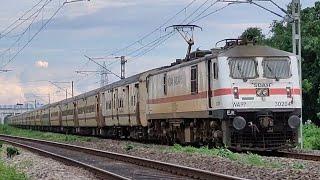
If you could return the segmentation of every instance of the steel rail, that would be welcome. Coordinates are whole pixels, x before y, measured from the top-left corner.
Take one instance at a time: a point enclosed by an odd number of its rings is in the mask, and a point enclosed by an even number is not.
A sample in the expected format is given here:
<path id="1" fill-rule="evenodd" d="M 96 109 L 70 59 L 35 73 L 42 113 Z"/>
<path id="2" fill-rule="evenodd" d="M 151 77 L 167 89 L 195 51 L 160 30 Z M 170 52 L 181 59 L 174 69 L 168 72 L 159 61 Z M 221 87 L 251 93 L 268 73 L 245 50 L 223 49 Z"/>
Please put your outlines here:
<path id="1" fill-rule="evenodd" d="M 158 170 L 171 173 L 172 174 L 191 178 L 205 180 L 209 180 L 213 179 L 218 180 L 228 180 L 232 179 L 239 180 L 244 180 L 244 178 L 237 177 L 208 171 L 179 165 L 143 158 L 117 153 L 105 151 L 74 145 L 68 144 L 36 139 L 21 137 L 6 135 L 0 134 L 0 140 L 8 142 L 7 138 L 16 139 L 20 140 L 25 141 L 40 143 L 59 147 L 75 151 L 79 151 L 90 154 L 103 157 L 112 159 L 133 164 Z M 12 141 L 8 143 L 16 143 Z"/>
<path id="2" fill-rule="evenodd" d="M 278 151 L 277 154 L 278 152 L 277 156 L 278 155 L 281 157 L 296 159 L 306 160 L 315 161 L 320 161 L 320 155 L 311 154 L 305 153 L 301 153 L 285 151 Z"/>
<path id="3" fill-rule="evenodd" d="M 0 138 L 0 140 L 13 145 L 18 146 L 22 148 L 27 149 L 31 151 L 47 157 L 50 157 L 56 160 L 63 162 L 67 164 L 71 164 L 75 166 L 81 167 L 93 173 L 100 178 L 104 179 L 119 180 L 130 180 L 130 179 L 113 173 L 93 166 L 88 164 L 83 163 L 74 159 L 68 158 L 68 157 L 57 154 L 44 150 L 34 147 L 16 142 L 5 139 Z"/>

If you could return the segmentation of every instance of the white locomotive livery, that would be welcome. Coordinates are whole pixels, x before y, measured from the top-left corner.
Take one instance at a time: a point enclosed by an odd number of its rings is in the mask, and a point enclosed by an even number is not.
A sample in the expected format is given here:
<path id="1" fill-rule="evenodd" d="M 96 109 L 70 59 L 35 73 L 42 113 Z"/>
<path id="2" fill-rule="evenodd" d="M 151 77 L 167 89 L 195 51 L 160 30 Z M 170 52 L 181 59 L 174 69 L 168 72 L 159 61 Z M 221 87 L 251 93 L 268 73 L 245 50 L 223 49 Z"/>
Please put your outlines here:
<path id="1" fill-rule="evenodd" d="M 116 138 L 124 138 L 172 144 L 173 143 L 222 146 L 240 150 L 273 150 L 297 146 L 298 140 L 298 129 L 300 125 L 301 101 L 301 86 L 299 81 L 298 62 L 294 54 L 268 47 L 251 44 L 241 44 L 237 41 L 232 41 L 232 46 L 204 51 L 198 50 L 190 54 L 190 59 L 178 60 L 169 66 L 159 68 L 144 72 L 108 85 L 104 87 L 62 101 L 47 105 L 36 110 L 8 118 L 8 123 L 15 126 L 50 131 L 93 135 Z"/>

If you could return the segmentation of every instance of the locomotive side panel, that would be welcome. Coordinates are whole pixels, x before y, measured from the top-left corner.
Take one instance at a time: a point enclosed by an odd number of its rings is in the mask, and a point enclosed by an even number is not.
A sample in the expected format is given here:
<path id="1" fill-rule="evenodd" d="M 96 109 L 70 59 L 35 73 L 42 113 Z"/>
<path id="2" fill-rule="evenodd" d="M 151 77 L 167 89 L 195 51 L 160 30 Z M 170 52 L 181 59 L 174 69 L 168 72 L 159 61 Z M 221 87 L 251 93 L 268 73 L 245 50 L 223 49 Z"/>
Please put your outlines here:
<path id="1" fill-rule="evenodd" d="M 192 64 L 157 74 L 150 77 L 149 78 L 148 117 L 150 119 L 178 118 L 205 118 L 209 117 L 208 111 L 208 100 L 207 71 L 206 67 L 207 67 L 206 61 L 201 61 L 197 63 Z"/>

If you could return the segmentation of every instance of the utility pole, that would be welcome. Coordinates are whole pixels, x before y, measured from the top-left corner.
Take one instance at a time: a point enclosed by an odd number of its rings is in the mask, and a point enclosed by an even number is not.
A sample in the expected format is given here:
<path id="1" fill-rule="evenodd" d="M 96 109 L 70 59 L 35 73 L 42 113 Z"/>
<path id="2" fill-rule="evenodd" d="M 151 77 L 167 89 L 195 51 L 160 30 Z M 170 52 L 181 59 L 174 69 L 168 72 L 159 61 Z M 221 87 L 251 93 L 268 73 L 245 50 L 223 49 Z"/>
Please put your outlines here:
<path id="1" fill-rule="evenodd" d="M 87 73 L 100 73 L 101 78 L 100 81 L 100 87 L 102 87 L 108 84 L 109 84 L 108 77 L 109 74 L 112 74 L 108 72 L 103 68 L 99 69 L 101 70 L 90 70 L 80 71 L 76 71 L 74 72 L 82 74 Z M 106 67 L 104 62 L 103 65 L 104 66 Z"/>
<path id="2" fill-rule="evenodd" d="M 120 58 L 121 62 L 121 79 L 125 79 L 125 65 L 127 61 L 126 62 L 125 56 L 121 56 Z"/>
<path id="3" fill-rule="evenodd" d="M 292 0 L 292 16 L 293 20 L 292 25 L 292 42 L 293 48 L 292 46 L 293 52 L 296 56 L 298 60 L 299 66 L 299 70 L 300 90 L 301 104 L 302 102 L 302 67 L 301 48 L 301 18 L 300 14 L 301 8 L 300 0 Z M 299 139 L 300 144 L 300 148 L 303 148 L 303 125 L 302 112 L 302 108 L 301 110 L 300 127 L 299 134 L 300 138 Z"/>
<path id="4" fill-rule="evenodd" d="M 105 60 L 102 65 L 103 67 L 100 68 L 100 87 L 102 87 L 108 84 L 108 72 L 105 70 L 106 66 Z"/>
<path id="5" fill-rule="evenodd" d="M 121 71 L 120 79 L 125 79 L 125 65 L 127 62 L 126 58 L 124 57 L 126 56 L 118 56 L 114 58 L 119 59 L 120 57 Z"/>
<path id="6" fill-rule="evenodd" d="M 0 69 L 0 72 L 8 72 L 13 70 L 4 69 Z"/>
<path id="7" fill-rule="evenodd" d="M 72 93 L 72 97 L 74 97 L 74 81 L 71 81 L 71 87 Z"/>

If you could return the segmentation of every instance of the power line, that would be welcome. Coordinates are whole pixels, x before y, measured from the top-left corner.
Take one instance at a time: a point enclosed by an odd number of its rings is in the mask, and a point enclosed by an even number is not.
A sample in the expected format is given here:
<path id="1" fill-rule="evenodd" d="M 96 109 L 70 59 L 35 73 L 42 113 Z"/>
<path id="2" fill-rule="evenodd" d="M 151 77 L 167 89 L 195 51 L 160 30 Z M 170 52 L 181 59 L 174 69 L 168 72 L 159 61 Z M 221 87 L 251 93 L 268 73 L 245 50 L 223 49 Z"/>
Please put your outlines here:
<path id="1" fill-rule="evenodd" d="M 63 3 L 53 14 L 40 28 L 27 42 L 19 51 L 15 53 L 13 57 L 9 59 L 9 61 L 2 66 L 4 68 L 5 67 L 17 57 L 31 42 L 46 26 L 53 18 L 63 7 L 64 5 Z"/>
<path id="2" fill-rule="evenodd" d="M 23 20 L 23 22 L 25 22 L 24 17 L 26 15 L 39 5 L 42 1 L 43 1 L 45 0 L 40 0 L 40 1 L 33 6 L 33 7 L 28 10 L 20 17 L 8 26 L 3 30 L 1 31 L 0 35 L 0 39 L 4 37 L 14 29 L 21 25 L 23 23 L 18 24 L 18 25 L 13 27 L 13 28 L 6 33 L 5 32 L 9 29 L 15 24 L 19 21 Z M 31 17 L 29 15 L 29 17 L 27 19 Z"/>
<path id="3" fill-rule="evenodd" d="M 129 48 L 132 46 L 141 42 L 152 34 L 156 32 L 162 28 L 171 21 L 177 17 L 175 16 L 177 16 L 183 12 L 188 8 L 194 3 L 198 0 L 192 0 L 189 4 L 179 11 L 174 15 L 171 17 L 158 27 L 156 28 L 152 31 L 148 33 L 142 37 L 130 44 L 126 46 L 111 53 L 110 55 L 113 55 Z"/>
<path id="4" fill-rule="evenodd" d="M 63 2 L 47 21 L 41 25 L 41 26 L 31 38 L 29 38 L 25 45 L 20 48 L 13 56 L 14 57 L 9 58 L 9 60 L 1 67 L 5 67 L 17 57 L 31 42 L 47 25 L 56 15 L 65 5 L 71 3 L 76 2 L 85 1 L 87 0 L 79 0 L 67 1 L 67 0 Z M 14 44 L 20 41 L 22 37 L 26 32 L 29 28 L 30 31 L 30 28 L 34 21 L 39 15 L 40 13 L 44 8 L 44 7 L 48 5 L 52 0 L 47 0 L 41 8 L 37 10 L 34 14 L 37 12 L 36 16 L 35 16 L 30 24 Z M 9 50 L 11 49 L 10 47 Z"/>
<path id="5" fill-rule="evenodd" d="M 220 8 L 209 13 L 198 18 L 193 20 L 191 23 L 192 23 L 202 20 L 202 19 L 207 17 L 224 9 L 231 5 L 232 5 L 232 3 L 228 3 L 228 4 Z"/>
<path id="6" fill-rule="evenodd" d="M 17 40 L 8 48 L 1 53 L 0 57 L 4 55 L 6 52 L 11 50 L 22 38 L 25 34 L 30 28 L 34 22 L 41 12 L 43 8 L 47 5 L 48 5 L 51 0 L 47 1 L 49 0 L 47 0 L 45 4 L 39 9 L 38 10 L 37 12 L 36 10 L 37 13 L 33 18 L 31 22 L 26 29 L 22 32 Z"/>

